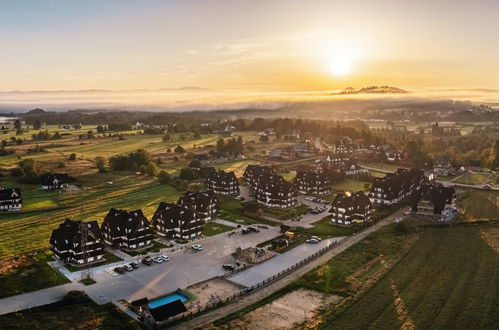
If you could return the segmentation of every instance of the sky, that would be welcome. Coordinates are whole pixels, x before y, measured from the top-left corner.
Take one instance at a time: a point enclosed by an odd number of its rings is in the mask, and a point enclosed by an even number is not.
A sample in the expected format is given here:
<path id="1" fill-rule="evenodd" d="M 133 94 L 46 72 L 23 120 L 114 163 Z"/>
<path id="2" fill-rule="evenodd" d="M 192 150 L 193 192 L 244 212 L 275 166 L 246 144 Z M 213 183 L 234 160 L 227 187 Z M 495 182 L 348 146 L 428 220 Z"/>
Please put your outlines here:
<path id="1" fill-rule="evenodd" d="M 499 88 L 499 0 L 377 0 L 336 1 L 252 0 L 184 0 L 172 1 L 84 0 L 61 1 L 38 0 L 0 1 L 0 91 L 67 90 L 105 89 L 116 90 L 176 88 L 186 85 L 219 90 L 270 91 L 313 91 L 342 89 L 351 86 L 357 88 L 369 85 L 388 85 L 406 88 Z"/>

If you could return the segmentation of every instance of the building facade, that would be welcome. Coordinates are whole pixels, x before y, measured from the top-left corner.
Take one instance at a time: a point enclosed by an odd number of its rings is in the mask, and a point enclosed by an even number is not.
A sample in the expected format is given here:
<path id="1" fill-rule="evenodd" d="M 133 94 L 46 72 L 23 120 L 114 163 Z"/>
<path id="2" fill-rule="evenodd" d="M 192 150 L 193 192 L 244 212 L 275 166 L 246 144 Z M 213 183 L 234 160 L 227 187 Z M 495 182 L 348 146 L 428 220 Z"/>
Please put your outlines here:
<path id="1" fill-rule="evenodd" d="M 9 211 L 19 211 L 22 207 L 22 203 L 21 188 L 7 188 L 5 189 L 0 189 L 0 211 L 6 212 Z"/>
<path id="2" fill-rule="evenodd" d="M 213 191 L 216 195 L 233 196 L 238 196 L 240 193 L 239 184 L 236 177 L 234 171 L 226 172 L 221 170 L 217 172 L 212 173 L 207 177 L 206 182 L 207 189 Z"/>
<path id="3" fill-rule="evenodd" d="M 107 214 L 101 226 L 101 231 L 105 242 L 110 245 L 116 247 L 130 250 L 141 249 L 150 246 L 152 243 L 152 231 L 150 228 L 149 222 L 143 214 L 141 210 L 137 210 L 129 212 L 125 210 L 118 210 L 113 208 Z"/>
<path id="4" fill-rule="evenodd" d="M 154 228 L 157 234 L 161 236 L 165 236 L 174 239 L 176 238 L 181 239 L 188 240 L 196 238 L 202 235 L 203 226 L 206 222 L 199 218 L 194 211 L 183 205 L 161 202 L 153 217 L 152 222 Z"/>
<path id="5" fill-rule="evenodd" d="M 297 170 L 295 181 L 296 186 L 300 194 L 309 195 L 322 196 L 330 194 L 331 190 L 331 184 L 328 176 L 325 172 L 321 171 L 313 170 L 309 170 L 301 171 Z"/>
<path id="6" fill-rule="evenodd" d="M 410 196 L 414 191 L 418 190 L 425 181 L 425 177 L 423 171 L 415 168 L 409 169 L 404 169 L 400 168 L 394 173 L 389 173 L 384 177 L 375 179 L 369 193 L 369 198 L 373 204 L 382 205 L 390 205 L 395 204 Z"/>
<path id="7" fill-rule="evenodd" d="M 356 223 L 364 223 L 372 220 L 373 206 L 368 196 L 367 197 L 363 191 L 359 191 L 350 195 L 339 193 L 332 202 L 332 206 L 330 210 L 331 217 L 331 221 L 333 224 L 346 225 L 350 225 Z"/>
<path id="8" fill-rule="evenodd" d="M 50 190 L 66 188 L 69 186 L 69 176 L 66 174 L 45 174 L 41 176 L 41 185 L 43 190 Z"/>
<path id="9" fill-rule="evenodd" d="M 219 209 L 219 204 L 218 199 L 213 192 L 209 191 L 199 192 L 193 192 L 187 191 L 178 200 L 177 204 L 185 206 L 193 211 L 201 220 L 208 221 L 215 219 L 218 213 Z"/>

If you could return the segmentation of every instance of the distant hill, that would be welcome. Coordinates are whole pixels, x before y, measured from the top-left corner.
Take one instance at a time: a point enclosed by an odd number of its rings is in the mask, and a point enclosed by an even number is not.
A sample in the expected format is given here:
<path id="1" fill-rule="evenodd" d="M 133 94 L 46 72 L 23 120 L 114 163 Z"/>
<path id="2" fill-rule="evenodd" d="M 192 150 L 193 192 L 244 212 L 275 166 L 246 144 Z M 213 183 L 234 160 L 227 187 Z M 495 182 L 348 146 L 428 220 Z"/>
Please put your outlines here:
<path id="1" fill-rule="evenodd" d="M 399 93 L 407 93 L 409 92 L 400 88 L 389 86 L 368 86 L 370 87 L 365 87 L 357 90 L 351 87 L 349 87 L 342 91 L 336 94 L 344 95 L 347 94 L 378 94 Z"/>

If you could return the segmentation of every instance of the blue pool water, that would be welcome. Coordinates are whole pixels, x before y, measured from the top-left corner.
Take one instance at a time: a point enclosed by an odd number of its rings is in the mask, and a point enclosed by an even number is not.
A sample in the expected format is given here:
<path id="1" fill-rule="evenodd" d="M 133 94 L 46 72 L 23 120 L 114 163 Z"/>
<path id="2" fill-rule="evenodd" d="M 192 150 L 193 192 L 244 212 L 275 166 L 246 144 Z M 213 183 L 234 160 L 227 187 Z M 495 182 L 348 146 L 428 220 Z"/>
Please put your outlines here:
<path id="1" fill-rule="evenodd" d="M 181 300 L 181 302 L 185 302 L 189 299 L 188 297 L 182 294 L 177 293 L 162 298 L 157 300 L 152 301 L 148 304 L 150 309 L 156 308 L 167 304 L 172 302 L 176 300 Z"/>

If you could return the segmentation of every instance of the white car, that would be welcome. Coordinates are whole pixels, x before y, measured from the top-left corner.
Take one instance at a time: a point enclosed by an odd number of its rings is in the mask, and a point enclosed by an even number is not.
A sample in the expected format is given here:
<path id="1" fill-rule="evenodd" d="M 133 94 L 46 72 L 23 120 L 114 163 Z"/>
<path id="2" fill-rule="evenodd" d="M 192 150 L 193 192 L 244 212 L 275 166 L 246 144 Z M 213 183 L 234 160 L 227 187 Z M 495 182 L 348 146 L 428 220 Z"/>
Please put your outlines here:
<path id="1" fill-rule="evenodd" d="M 319 242 L 318 240 L 310 238 L 311 239 L 306 240 L 306 243 L 313 244 L 318 244 Z"/>
<path id="2" fill-rule="evenodd" d="M 171 260 L 170 259 L 169 256 L 164 255 L 161 255 L 157 257 L 160 258 L 164 261 L 166 262 Z"/>
<path id="3" fill-rule="evenodd" d="M 154 262 L 158 263 L 162 263 L 164 260 L 162 258 L 158 257 L 153 257 L 151 258 Z"/>
<path id="4" fill-rule="evenodd" d="M 199 244 L 195 244 L 191 246 L 193 250 L 194 249 L 196 251 L 201 251 L 203 250 L 203 246 Z"/>
<path id="5" fill-rule="evenodd" d="M 319 241 L 319 242 L 323 240 L 319 237 L 317 236 L 311 236 L 310 239 L 313 239 Z"/>

